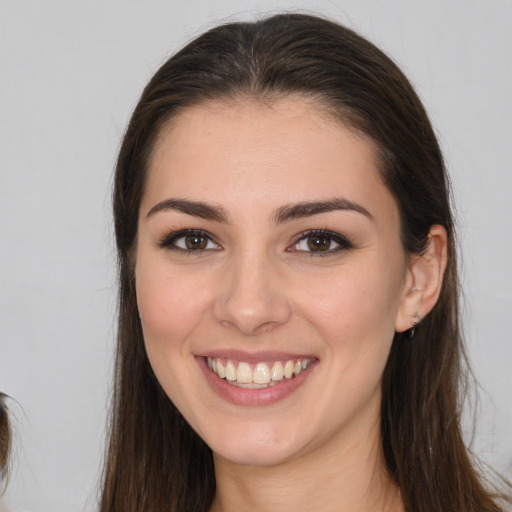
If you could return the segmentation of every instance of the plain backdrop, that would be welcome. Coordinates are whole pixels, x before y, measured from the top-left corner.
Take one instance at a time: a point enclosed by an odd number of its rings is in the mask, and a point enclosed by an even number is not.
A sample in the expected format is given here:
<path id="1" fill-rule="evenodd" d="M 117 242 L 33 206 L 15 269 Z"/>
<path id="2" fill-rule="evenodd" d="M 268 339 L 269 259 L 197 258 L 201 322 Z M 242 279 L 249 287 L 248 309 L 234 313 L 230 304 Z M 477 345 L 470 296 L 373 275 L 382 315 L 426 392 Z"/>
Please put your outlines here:
<path id="1" fill-rule="evenodd" d="M 229 19 L 250 19 L 284 9 L 320 12 L 353 27 L 389 53 L 407 73 L 427 106 L 445 152 L 454 187 L 463 259 L 463 283 L 465 291 L 465 320 L 470 356 L 482 389 L 472 447 L 487 462 L 510 477 L 512 473 L 512 353 L 510 320 L 512 316 L 512 179 L 511 166 L 512 126 L 512 2 L 508 0 L 354 0 L 316 1 L 238 0 L 142 1 L 0 0 L 0 389 L 15 398 L 16 452 L 11 482 L 2 503 L 9 510 L 36 512 L 74 512 L 95 510 L 98 477 L 102 454 L 115 332 L 115 266 L 110 205 L 110 187 L 117 148 L 129 116 L 145 83 L 160 64 L 188 40 L 217 22 Z M 468 439 L 472 434 L 471 422 L 467 423 Z"/>

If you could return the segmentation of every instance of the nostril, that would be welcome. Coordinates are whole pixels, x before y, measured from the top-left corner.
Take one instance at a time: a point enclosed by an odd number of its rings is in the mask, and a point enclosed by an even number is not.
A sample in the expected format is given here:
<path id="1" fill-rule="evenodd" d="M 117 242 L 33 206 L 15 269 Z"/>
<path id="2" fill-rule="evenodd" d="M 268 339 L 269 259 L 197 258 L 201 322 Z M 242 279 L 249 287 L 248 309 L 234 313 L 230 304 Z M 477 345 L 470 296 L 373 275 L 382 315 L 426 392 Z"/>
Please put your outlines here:
<path id="1" fill-rule="evenodd" d="M 218 320 L 224 327 L 236 329 L 246 335 L 255 335 L 267 332 L 287 322 L 291 316 L 291 309 L 286 302 L 279 305 L 274 302 L 273 303 L 259 304 L 259 307 L 255 304 L 251 307 L 242 308 L 231 302 L 216 307 L 216 316 Z"/>
<path id="2" fill-rule="evenodd" d="M 267 332 L 282 324 L 280 322 L 274 321 L 268 321 L 261 323 L 247 321 L 236 321 L 222 320 L 221 323 L 225 328 L 235 329 L 239 331 L 243 334 L 249 336 L 260 334 Z"/>
<path id="3" fill-rule="evenodd" d="M 228 272 L 219 283 L 218 293 L 214 308 L 215 317 L 223 326 L 237 329 L 245 335 L 253 335 L 266 332 L 288 321 L 291 316 L 291 310 L 281 281 L 276 274 L 277 270 L 267 258 L 261 252 L 257 254 L 252 250 L 239 255 L 236 261 L 231 261 Z"/>

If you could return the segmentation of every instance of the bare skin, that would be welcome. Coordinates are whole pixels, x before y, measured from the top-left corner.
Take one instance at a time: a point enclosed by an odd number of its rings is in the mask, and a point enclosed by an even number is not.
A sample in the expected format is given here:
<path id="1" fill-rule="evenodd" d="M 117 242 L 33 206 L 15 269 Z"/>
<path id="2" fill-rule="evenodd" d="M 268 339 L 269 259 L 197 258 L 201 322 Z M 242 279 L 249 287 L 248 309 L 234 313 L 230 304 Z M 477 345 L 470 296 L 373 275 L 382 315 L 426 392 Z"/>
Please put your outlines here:
<path id="1" fill-rule="evenodd" d="M 313 459 L 307 456 L 283 465 L 272 467 L 240 467 L 216 455 L 215 460 L 217 487 L 217 495 L 210 512 L 226 512 L 238 510 L 254 510 L 260 512 L 270 512 L 276 510 L 339 512 L 400 512 L 404 510 L 398 489 L 386 473 L 380 454 L 380 444 L 378 440 L 379 426 L 378 422 L 368 422 L 354 439 L 351 446 L 335 450 L 332 446 L 319 451 Z"/>

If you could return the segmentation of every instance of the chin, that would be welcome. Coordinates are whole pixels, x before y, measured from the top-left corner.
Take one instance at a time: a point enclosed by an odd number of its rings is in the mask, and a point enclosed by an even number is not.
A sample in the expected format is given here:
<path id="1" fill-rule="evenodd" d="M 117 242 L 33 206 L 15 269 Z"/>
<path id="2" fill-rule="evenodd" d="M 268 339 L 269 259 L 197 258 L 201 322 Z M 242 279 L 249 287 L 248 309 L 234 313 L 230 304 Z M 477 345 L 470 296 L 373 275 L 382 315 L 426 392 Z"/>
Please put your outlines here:
<path id="1" fill-rule="evenodd" d="M 267 467 L 280 465 L 290 460 L 290 456 L 280 447 L 273 449 L 264 450 L 260 446 L 254 445 L 247 445 L 243 447 L 235 447 L 233 443 L 230 443 L 225 450 L 221 447 L 217 450 L 213 450 L 214 458 L 219 457 L 233 464 L 241 466 Z"/>
<path id="2" fill-rule="evenodd" d="M 279 433 L 269 427 L 261 425 L 252 425 L 237 432 L 225 431 L 221 438 L 218 437 L 209 444 L 215 456 L 229 461 L 234 464 L 245 466 L 274 466 L 282 464 L 296 457 L 303 449 L 303 441 L 296 439 L 292 433 Z"/>

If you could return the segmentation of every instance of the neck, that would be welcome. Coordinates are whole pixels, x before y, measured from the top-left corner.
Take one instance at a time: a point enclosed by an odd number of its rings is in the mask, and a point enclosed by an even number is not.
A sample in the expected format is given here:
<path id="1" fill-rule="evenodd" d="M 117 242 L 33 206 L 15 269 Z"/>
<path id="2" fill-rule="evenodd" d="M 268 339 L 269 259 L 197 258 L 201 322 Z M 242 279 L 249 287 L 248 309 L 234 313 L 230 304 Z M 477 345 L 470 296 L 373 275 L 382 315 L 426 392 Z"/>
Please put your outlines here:
<path id="1" fill-rule="evenodd" d="M 389 476 L 385 467 L 381 451 L 379 422 L 377 420 L 370 428 L 363 431 L 347 445 L 340 439 L 334 439 L 332 443 L 279 465 L 268 467 L 240 466 L 218 456 L 214 455 L 217 486 L 216 497 L 210 512 L 229 512 L 241 510 L 251 510 L 257 512 L 268 512 L 278 510 L 291 510 L 298 512 L 317 510 L 324 512 L 392 512 L 403 511 L 399 490 Z"/>

